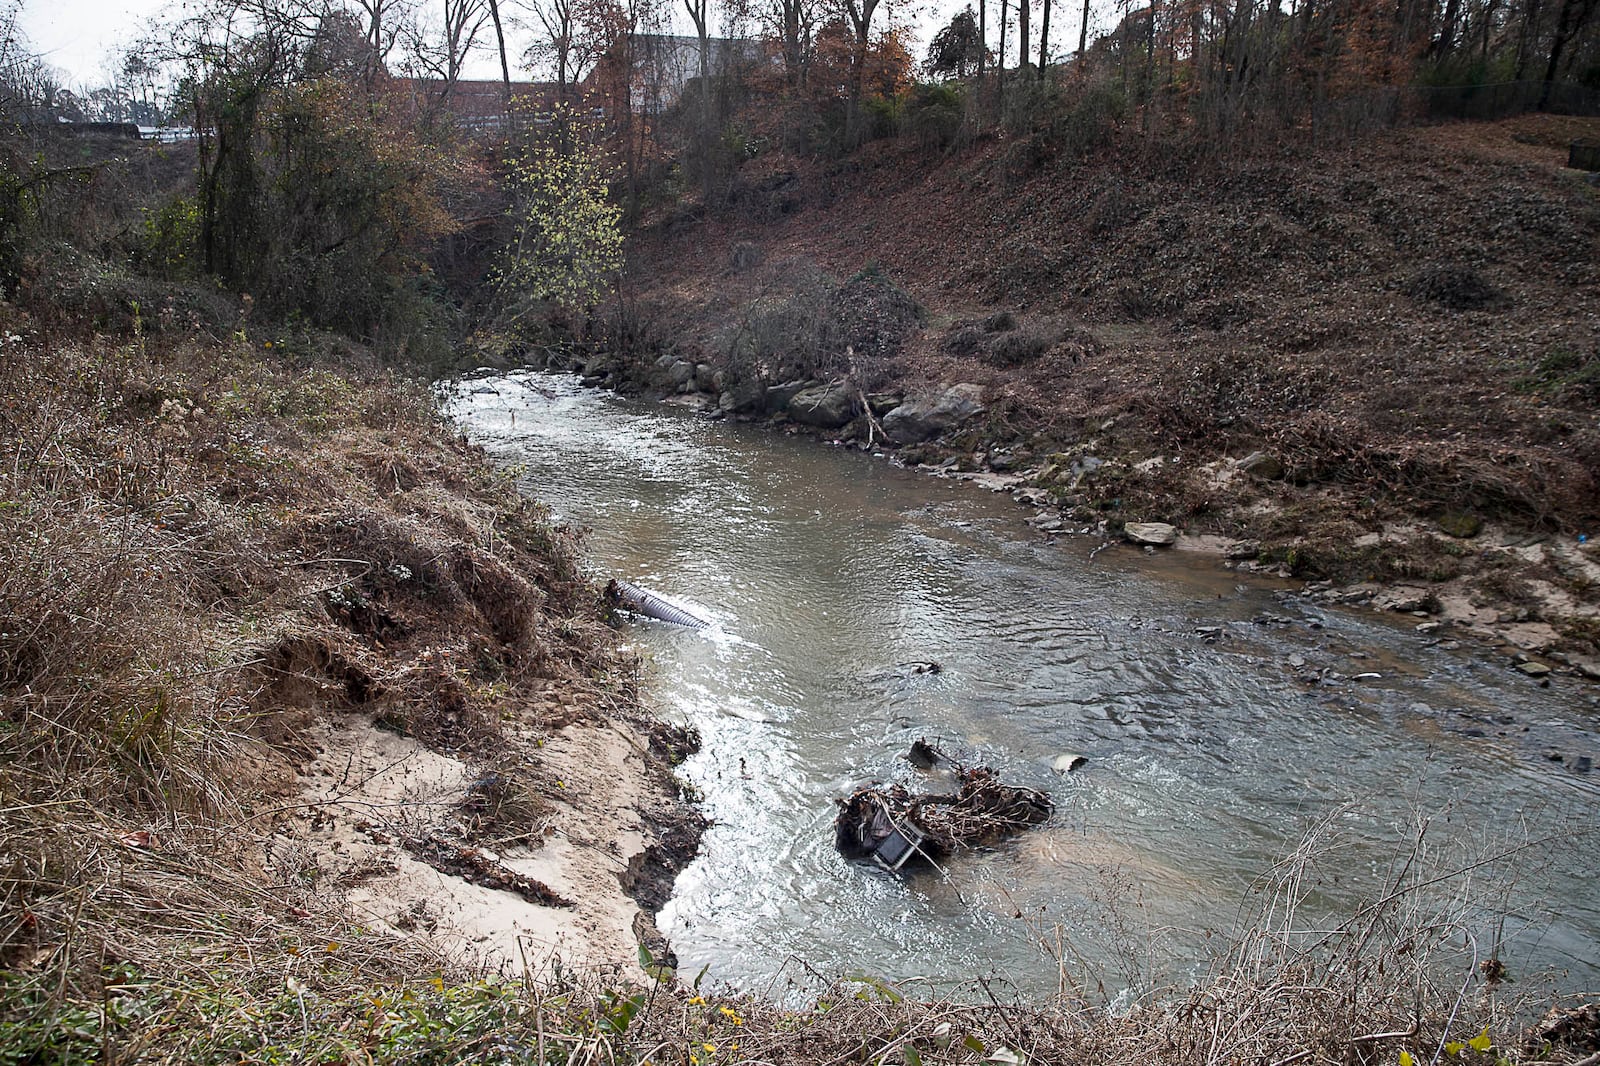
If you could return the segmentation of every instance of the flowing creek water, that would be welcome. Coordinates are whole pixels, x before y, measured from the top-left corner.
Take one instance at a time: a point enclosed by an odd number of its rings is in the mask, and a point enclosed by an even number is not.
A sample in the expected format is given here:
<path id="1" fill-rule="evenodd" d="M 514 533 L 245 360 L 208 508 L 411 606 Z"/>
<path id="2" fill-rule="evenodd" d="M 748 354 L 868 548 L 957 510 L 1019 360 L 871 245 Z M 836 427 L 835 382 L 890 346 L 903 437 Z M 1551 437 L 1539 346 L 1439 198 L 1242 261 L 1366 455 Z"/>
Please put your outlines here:
<path id="1" fill-rule="evenodd" d="M 1599 754 L 1595 687 L 1560 676 L 1544 689 L 1483 648 L 1452 648 L 1400 621 L 1309 604 L 1266 581 L 1242 581 L 1209 557 L 1097 547 L 1093 538 L 1042 539 L 1009 498 L 840 449 L 587 390 L 566 376 L 515 374 L 462 385 L 451 404 L 462 426 L 562 520 L 592 528 L 586 544 L 597 575 L 623 577 L 704 610 L 718 622 L 709 634 L 641 621 L 631 636 L 646 661 L 645 693 L 660 713 L 698 728 L 704 747 L 682 767 L 713 825 L 659 921 L 687 974 L 770 995 L 850 971 L 947 988 L 986 977 L 1029 996 L 1054 992 L 1063 971 L 1113 990 L 1194 975 L 1262 899 L 1251 887 L 1301 840 L 1309 824 L 1326 818 L 1337 846 L 1301 907 L 1302 924 L 1323 928 L 1349 915 L 1392 869 L 1419 817 L 1430 818 L 1424 860 L 1440 871 L 1468 856 L 1515 845 L 1515 859 L 1448 882 L 1467 897 L 1480 956 L 1495 942 L 1514 976 L 1571 991 L 1600 989 L 1599 771 L 1582 775 L 1549 755 Z M 869 779 L 916 781 L 902 754 L 922 735 L 984 760 L 1011 782 L 1049 789 L 1058 809 L 1047 827 L 905 880 L 840 858 L 832 847 L 833 801 Z M 1060 752 L 1082 752 L 1088 765 L 1067 776 L 1050 769 Z"/>

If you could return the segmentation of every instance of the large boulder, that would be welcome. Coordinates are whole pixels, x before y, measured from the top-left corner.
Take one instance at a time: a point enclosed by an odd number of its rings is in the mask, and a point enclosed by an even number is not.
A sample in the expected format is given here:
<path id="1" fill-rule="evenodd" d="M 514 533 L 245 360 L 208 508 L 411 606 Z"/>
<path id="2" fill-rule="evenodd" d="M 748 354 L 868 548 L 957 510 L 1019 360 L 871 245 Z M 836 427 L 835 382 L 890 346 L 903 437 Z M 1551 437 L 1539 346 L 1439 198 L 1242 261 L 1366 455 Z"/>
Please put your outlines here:
<path id="1" fill-rule="evenodd" d="M 1476 536 L 1481 532 L 1483 524 L 1482 519 L 1472 513 L 1458 510 L 1449 510 L 1439 517 L 1438 524 L 1441 530 L 1451 536 L 1460 539 L 1469 539 Z"/>
<path id="2" fill-rule="evenodd" d="M 758 377 L 753 377 L 727 382 L 719 398 L 719 408 L 730 414 L 748 414 L 760 412 L 766 406 L 768 390 L 766 384 Z"/>
<path id="3" fill-rule="evenodd" d="M 802 424 L 825 429 L 838 429 L 846 425 L 857 415 L 857 391 L 841 382 L 809 387 L 797 393 L 789 400 L 786 410 L 791 419 Z"/>
<path id="4" fill-rule="evenodd" d="M 916 444 L 933 438 L 984 411 L 982 386 L 968 383 L 954 385 L 939 393 L 912 397 L 886 414 L 883 419 L 883 429 L 889 438 L 899 444 Z"/>
<path id="5" fill-rule="evenodd" d="M 819 383 L 814 380 L 793 380 L 769 385 L 766 391 L 766 401 L 767 409 L 774 412 L 784 411 L 792 399 L 801 392 Z"/>
<path id="6" fill-rule="evenodd" d="M 1282 461 L 1275 456 L 1261 451 L 1256 451 L 1237 461 L 1236 467 L 1242 472 L 1267 480 L 1278 480 L 1284 477 L 1285 471 Z"/>
<path id="7" fill-rule="evenodd" d="M 1169 546 L 1177 541 L 1178 530 L 1171 524 L 1155 522 L 1130 522 L 1125 525 L 1123 532 L 1126 539 L 1133 544 L 1159 546 Z"/>
<path id="8" fill-rule="evenodd" d="M 866 396 L 869 411 L 875 416 L 880 418 L 904 402 L 904 397 L 897 393 L 873 393 Z"/>

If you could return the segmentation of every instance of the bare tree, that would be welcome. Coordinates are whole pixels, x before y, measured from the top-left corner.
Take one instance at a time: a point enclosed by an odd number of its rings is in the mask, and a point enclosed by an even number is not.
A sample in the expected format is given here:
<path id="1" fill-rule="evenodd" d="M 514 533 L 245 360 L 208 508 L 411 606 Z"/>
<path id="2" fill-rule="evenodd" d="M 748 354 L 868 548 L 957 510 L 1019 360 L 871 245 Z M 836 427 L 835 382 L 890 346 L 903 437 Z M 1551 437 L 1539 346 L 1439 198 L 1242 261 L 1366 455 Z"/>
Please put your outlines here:
<path id="1" fill-rule="evenodd" d="M 432 25 L 419 16 L 409 20 L 402 35 L 409 54 L 409 61 L 419 74 L 440 84 L 439 97 L 442 101 L 451 95 L 467 60 L 477 43 L 478 36 L 490 16 L 487 0 L 442 0 L 441 21 Z"/>
<path id="2" fill-rule="evenodd" d="M 780 19 L 779 34 L 787 79 L 792 88 L 804 87 L 808 65 L 807 60 L 818 17 L 818 9 L 815 0 L 776 0 L 776 6 Z"/>
<path id="3" fill-rule="evenodd" d="M 1048 48 L 1051 8 L 1051 0 L 1042 0 L 1042 13 L 1037 74 L 1041 83 L 1045 78 L 1045 71 L 1048 58 Z"/>
<path id="4" fill-rule="evenodd" d="M 1558 17 L 1539 100 L 1540 110 L 1549 106 L 1555 82 L 1558 75 L 1563 54 L 1567 48 L 1589 23 L 1600 6 L 1600 0 L 1563 0 Z"/>
<path id="5" fill-rule="evenodd" d="M 608 7 L 578 0 L 538 0 L 530 5 L 536 22 L 536 40 L 528 50 L 529 58 L 540 62 L 554 73 L 560 97 L 565 99 L 569 85 L 581 81 L 607 48 L 612 46 L 611 29 L 617 22 L 616 12 Z"/>
<path id="6" fill-rule="evenodd" d="M 700 81 L 700 93 L 702 133 L 709 127 L 710 117 L 709 73 L 709 52 L 710 48 L 709 29 L 709 0 L 684 0 L 685 7 L 694 26 L 698 41 L 698 70 Z"/>
<path id="7" fill-rule="evenodd" d="M 661 122 L 641 120 L 641 116 L 659 113 L 659 79 L 641 75 L 640 66 L 644 51 L 642 37 L 658 32 L 666 17 L 666 6 L 657 0 L 587 0 L 579 21 L 586 29 L 596 82 L 609 102 L 606 110 L 613 142 L 622 164 L 626 214 L 636 215 L 641 205 L 650 138 L 660 136 Z"/>
<path id="8" fill-rule="evenodd" d="M 845 11 L 854 36 L 851 60 L 850 103 L 847 118 L 847 136 L 852 142 L 860 138 L 860 107 L 864 91 L 864 77 L 870 42 L 871 25 L 880 0 L 845 0 Z"/>
<path id="9" fill-rule="evenodd" d="M 1007 0 L 1000 0 L 1000 35 L 999 50 L 996 60 L 997 100 L 997 107 L 1003 114 L 1004 102 L 1005 78 L 1005 60 L 1007 47 L 1008 7 Z"/>
<path id="10" fill-rule="evenodd" d="M 509 107 L 511 95 L 511 80 L 508 61 L 505 35 L 500 14 L 498 0 L 487 0 L 490 15 L 494 29 L 502 74 L 504 103 Z"/>
<path id="11" fill-rule="evenodd" d="M 9 6 L 0 13 L 0 118 L 9 123 L 21 121 L 37 121 L 45 118 L 61 86 L 52 72 L 29 48 L 16 24 L 18 7 Z"/>
<path id="12" fill-rule="evenodd" d="M 369 87 L 382 70 L 413 10 L 414 0 L 354 0 L 364 23 L 370 66 L 365 75 Z"/>
<path id="13" fill-rule="evenodd" d="M 1031 5 L 1031 0 L 1018 0 L 1018 40 L 1019 44 L 1017 68 L 1019 72 L 1024 72 L 1029 56 L 1030 26 L 1029 22 Z"/>
<path id="14" fill-rule="evenodd" d="M 751 20 L 772 40 L 777 42 L 784 67 L 784 82 L 793 90 L 805 85 L 810 63 L 813 38 L 819 21 L 819 0 L 730 0 L 728 10 L 731 21 Z"/>
<path id="15" fill-rule="evenodd" d="M 987 64 L 987 0 L 979 0 L 978 17 L 978 32 L 980 44 L 980 50 L 977 75 L 980 87 L 984 80 Z"/>

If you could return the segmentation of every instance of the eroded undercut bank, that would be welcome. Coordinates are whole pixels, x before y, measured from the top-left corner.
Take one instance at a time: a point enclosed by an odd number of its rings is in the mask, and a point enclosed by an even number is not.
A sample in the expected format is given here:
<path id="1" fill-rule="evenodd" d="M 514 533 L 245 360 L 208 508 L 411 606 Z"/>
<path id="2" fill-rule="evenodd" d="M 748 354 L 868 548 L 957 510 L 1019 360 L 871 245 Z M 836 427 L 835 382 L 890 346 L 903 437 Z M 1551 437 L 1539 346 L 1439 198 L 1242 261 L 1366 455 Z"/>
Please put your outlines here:
<path id="1" fill-rule="evenodd" d="M 249 344 L 49 333 L 7 306 L 6 332 L 50 342 L 9 344 L 0 373 L 0 405 L 14 455 L 0 488 L 0 820 L 0 951 L 10 1027 L 84 996 L 131 1005 L 141 994 L 227 996 L 232 983 L 303 981 L 327 989 L 367 981 L 457 979 L 464 974 L 625 971 L 640 979 L 639 948 L 668 955 L 650 919 L 674 873 L 693 855 L 702 821 L 682 797 L 672 769 L 695 741 L 651 719 L 638 702 L 637 661 L 620 648 L 598 589 L 580 573 L 578 541 L 444 426 L 425 387 L 381 371 L 287 364 Z M 121 1030 L 114 1008 L 99 1031 L 113 1061 L 185 1055 Z M 75 1061 L 71 1036 L 59 1037 L 62 1061 Z"/>

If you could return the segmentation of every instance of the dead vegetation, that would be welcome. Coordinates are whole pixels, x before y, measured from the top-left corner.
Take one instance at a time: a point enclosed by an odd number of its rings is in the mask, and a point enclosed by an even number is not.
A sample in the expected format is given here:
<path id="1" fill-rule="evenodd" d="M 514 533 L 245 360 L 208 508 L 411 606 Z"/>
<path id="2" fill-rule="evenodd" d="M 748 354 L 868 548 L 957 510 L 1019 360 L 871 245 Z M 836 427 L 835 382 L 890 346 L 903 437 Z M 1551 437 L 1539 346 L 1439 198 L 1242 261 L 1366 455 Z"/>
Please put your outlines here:
<path id="1" fill-rule="evenodd" d="M 0 1034 L 102 994 L 133 972 L 178 982 L 221 974 L 254 988 L 281 982 L 315 951 L 327 957 L 309 968 L 350 983 L 456 970 L 463 963 L 421 940 L 407 943 L 347 909 L 324 856 L 299 840 L 326 807 L 302 794 L 299 779 L 331 726 L 369 721 L 477 766 L 494 786 L 468 790 L 446 819 L 456 837 L 418 836 L 414 851 L 453 874 L 555 905 L 566 902 L 544 884 L 506 868 L 475 841 L 539 846 L 554 787 L 536 754 L 539 739 L 573 722 L 637 721 L 634 661 L 618 652 L 595 588 L 580 572 L 576 540 L 440 424 L 426 387 L 385 372 L 278 355 L 268 343 L 146 336 L 137 328 L 112 338 L 45 326 L 9 305 L 0 305 L 0 434 L 9 446 L 0 478 L 0 969 L 8 986 Z M 140 1033 L 112 1061 L 181 1053 L 147 1047 Z M 673 795 L 664 757 L 652 786 Z M 338 875 L 348 888 L 368 877 L 353 866 Z M 58 1061 L 37 1051 L 21 1061 Z"/>
<path id="2" fill-rule="evenodd" d="M 1061 990 L 1048 1004 L 1019 999 L 999 978 L 980 976 L 954 996 L 913 981 L 895 982 L 867 975 L 829 979 L 796 960 L 778 997 L 738 996 L 662 979 L 630 984 L 557 969 L 520 980 L 423 977 L 431 960 L 402 952 L 386 960 L 363 954 L 360 945 L 257 938 L 251 966 L 197 966 L 156 975 L 130 966 L 112 966 L 97 1000 L 51 999 L 49 988 L 22 972 L 2 977 L 12 1020 L 0 1049 L 35 1053 L 30 1061 L 67 1062 L 87 1053 L 124 1063 L 348 1062 L 367 1061 L 526 1063 L 873 1063 L 1238 1062 L 1327 1064 L 1439 1061 L 1462 1066 L 1588 1062 L 1600 1048 L 1592 1007 L 1561 1007 L 1528 1029 L 1494 945 L 1476 940 L 1492 885 L 1535 857 L 1550 841 L 1500 841 L 1479 852 L 1443 855 L 1429 846 L 1426 820 L 1400 846 L 1367 905 L 1341 922 L 1318 912 L 1317 885 L 1341 872 L 1345 856 L 1337 814 L 1308 828 L 1299 848 L 1253 886 L 1211 969 L 1178 987 L 1140 983 L 1118 1000 L 1085 969 L 1072 944 L 1083 930 L 1039 929 L 1041 949 L 1060 962 Z"/>
<path id="3" fill-rule="evenodd" d="M 237 1063 L 241 1061 L 748 1062 L 1391 1061 L 1402 1049 L 1419 1058 L 1489 1030 L 1490 1051 L 1450 1051 L 1450 1062 L 1567 1061 L 1591 1052 L 1580 1026 L 1525 1045 L 1460 936 L 1472 924 L 1452 890 L 1459 874 L 1401 860 L 1370 908 L 1329 931 L 1310 908 L 1315 881 L 1340 855 L 1316 838 L 1262 884 L 1215 971 L 1182 988 L 1152 987 L 1116 1008 L 1080 966 L 1065 932 L 1039 929 L 1040 944 L 1061 962 L 1062 994 L 1049 1004 L 1019 1002 L 992 981 L 955 996 L 869 977 L 821 980 L 796 963 L 793 992 L 805 1005 L 549 970 L 520 981 L 478 977 L 423 936 L 439 919 L 424 899 L 393 921 L 416 939 L 369 929 L 330 894 L 386 873 L 358 863 L 333 874 L 286 829 L 302 804 L 291 779 L 329 716 L 365 715 L 445 749 L 472 753 L 491 746 L 510 695 L 522 699 L 521 724 L 540 728 L 629 699 L 632 674 L 614 658 L 566 539 L 428 421 L 429 406 L 402 384 L 375 378 L 354 389 L 289 372 L 244 349 L 150 352 L 133 340 L 79 339 L 54 346 L 48 375 L 34 346 L 4 364 L 0 416 L 19 449 L 1 493 L 4 757 L 0 762 L 0 1056 L 20 1062 Z M 448 813 L 465 835 L 418 834 L 406 845 L 456 875 L 559 906 L 567 901 L 531 877 L 512 877 L 489 850 L 548 819 L 536 768 L 501 750 Z M 682 824 L 632 861 L 624 879 L 646 905 L 657 905 L 694 839 Z M 182 405 L 127 403 L 131 373 Z M 681 758 L 681 736 L 644 730 L 663 761 Z M 375 441 L 393 451 L 393 463 L 351 453 Z M 212 424 L 206 412 L 232 404 L 238 423 Z"/>
<path id="4" fill-rule="evenodd" d="M 1107 465 L 1071 489 L 1042 481 L 1075 526 L 1166 520 L 1193 532 L 1262 543 L 1270 569 L 1292 554 L 1295 577 L 1340 579 L 1365 567 L 1351 541 L 1399 524 L 1427 527 L 1448 513 L 1453 525 L 1572 541 L 1600 525 L 1600 428 L 1593 419 L 1600 346 L 1584 295 L 1600 283 L 1600 199 L 1566 164 L 1566 144 L 1595 133 L 1596 119 L 1529 114 L 1513 119 L 1393 130 L 1322 150 L 1262 148 L 1208 161 L 1114 145 L 1094 158 L 1057 160 L 1001 181 L 1007 138 L 980 139 L 935 164 L 887 144 L 862 150 L 849 188 L 776 220 L 708 217 L 692 227 L 647 229 L 634 244 L 638 276 L 654 306 L 674 307 L 673 331 L 685 346 L 759 291 L 763 302 L 782 304 L 785 281 L 770 265 L 800 259 L 838 277 L 872 264 L 928 310 L 873 388 L 890 397 L 936 383 L 970 382 L 983 386 L 986 415 L 903 454 L 907 461 L 971 470 L 1050 472 L 1057 456 L 1093 456 Z M 764 259 L 731 281 L 720 274 L 725 245 L 760 247 Z M 1282 473 L 1232 477 L 1234 462 L 1262 451 Z M 1575 603 L 1550 609 L 1572 619 L 1600 612 L 1593 591 L 1577 590 Z M 1307 516 L 1290 540 L 1265 527 L 1285 508 Z M 1440 559 L 1439 575 L 1468 577 L 1475 563 Z M 795 185 L 821 185 L 825 177 L 792 160 Z M 818 364 L 807 369 L 823 378 L 848 369 Z M 1399 559 L 1394 572 L 1430 568 Z"/>

